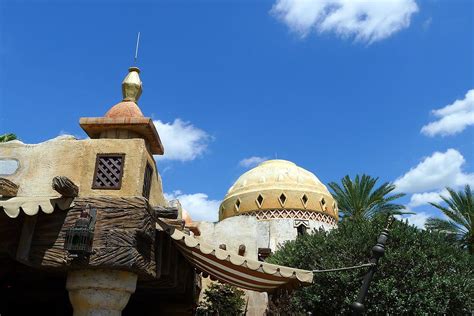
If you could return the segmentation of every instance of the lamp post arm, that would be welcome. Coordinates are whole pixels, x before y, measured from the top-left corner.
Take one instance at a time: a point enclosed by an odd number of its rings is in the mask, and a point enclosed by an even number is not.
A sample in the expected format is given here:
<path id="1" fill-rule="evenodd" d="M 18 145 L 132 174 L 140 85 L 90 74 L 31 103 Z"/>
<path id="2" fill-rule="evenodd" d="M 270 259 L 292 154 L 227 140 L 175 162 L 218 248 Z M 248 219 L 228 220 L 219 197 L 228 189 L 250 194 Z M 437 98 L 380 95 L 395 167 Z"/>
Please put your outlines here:
<path id="1" fill-rule="evenodd" d="M 389 229 L 394 220 L 394 216 L 389 216 L 385 229 L 382 231 L 377 240 L 377 244 L 372 248 L 372 253 L 370 261 L 373 265 L 369 269 L 364 277 L 363 282 L 358 295 L 357 301 L 351 304 L 351 308 L 353 312 L 353 315 L 361 315 L 365 311 L 365 307 L 363 303 L 367 295 L 369 287 L 374 275 L 377 270 L 379 259 L 384 256 L 385 250 L 385 245 L 388 239 L 389 235 Z"/>

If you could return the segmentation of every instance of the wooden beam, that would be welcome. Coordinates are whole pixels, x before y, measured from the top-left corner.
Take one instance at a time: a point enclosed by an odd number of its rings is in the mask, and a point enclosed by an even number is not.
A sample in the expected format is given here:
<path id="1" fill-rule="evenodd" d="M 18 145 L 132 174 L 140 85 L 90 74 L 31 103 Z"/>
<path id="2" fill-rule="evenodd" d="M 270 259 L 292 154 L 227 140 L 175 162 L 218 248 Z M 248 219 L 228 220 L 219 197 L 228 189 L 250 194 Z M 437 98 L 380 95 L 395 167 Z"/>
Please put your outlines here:
<path id="1" fill-rule="evenodd" d="M 163 222 L 169 225 L 170 226 L 177 228 L 181 230 L 185 229 L 184 228 L 184 224 L 185 224 L 184 220 L 178 219 L 163 219 Z"/>
<path id="2" fill-rule="evenodd" d="M 29 261 L 29 257 L 31 246 L 33 236 L 37 220 L 38 215 L 29 216 L 25 214 L 24 219 L 23 225 L 17 250 L 16 254 L 16 258 L 19 262 L 26 263 Z"/>
<path id="3" fill-rule="evenodd" d="M 79 189 L 77 185 L 73 183 L 70 179 L 64 176 L 57 176 L 53 178 L 52 183 L 52 188 L 59 193 L 64 197 L 77 197 L 78 195 Z"/>
<path id="4" fill-rule="evenodd" d="M 150 206 L 151 211 L 153 215 L 154 216 L 160 218 L 173 219 L 177 219 L 178 217 L 178 208 L 174 207 L 151 206 Z"/>
<path id="5" fill-rule="evenodd" d="M 11 181 L 5 178 L 0 177 L 0 195 L 4 197 L 15 197 L 17 194 L 19 187 L 18 185 Z"/>

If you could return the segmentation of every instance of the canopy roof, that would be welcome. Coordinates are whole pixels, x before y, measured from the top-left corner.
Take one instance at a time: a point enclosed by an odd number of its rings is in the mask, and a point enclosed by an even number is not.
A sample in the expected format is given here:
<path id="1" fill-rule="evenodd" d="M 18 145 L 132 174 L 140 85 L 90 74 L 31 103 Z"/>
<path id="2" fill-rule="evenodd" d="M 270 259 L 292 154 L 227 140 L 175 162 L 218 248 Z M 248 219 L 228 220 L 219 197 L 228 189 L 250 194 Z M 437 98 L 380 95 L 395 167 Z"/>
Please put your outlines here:
<path id="1" fill-rule="evenodd" d="M 313 275 L 311 271 L 303 270 L 257 261 L 228 251 L 217 248 L 160 221 L 157 225 L 157 229 L 164 231 L 170 236 L 179 250 L 190 263 L 200 271 L 222 282 L 246 289 L 262 292 L 271 292 L 279 288 L 294 288 L 299 286 L 312 284 Z M 64 210 L 72 206 L 73 198 L 37 197 L 15 197 L 7 200 L 0 200 L 0 207 L 10 218 L 16 218 L 22 210 L 27 215 L 34 215 L 41 211 L 48 214 L 53 213 L 55 208 Z"/>
<path id="2" fill-rule="evenodd" d="M 208 244 L 173 227 L 159 227 L 159 229 L 166 231 L 176 243 L 181 253 L 199 270 L 208 274 L 218 280 L 242 288 L 262 292 L 271 292 L 281 287 L 293 288 L 298 286 L 311 284 L 313 279 L 313 273 L 310 271 L 297 269 L 258 261 L 220 249 Z"/>

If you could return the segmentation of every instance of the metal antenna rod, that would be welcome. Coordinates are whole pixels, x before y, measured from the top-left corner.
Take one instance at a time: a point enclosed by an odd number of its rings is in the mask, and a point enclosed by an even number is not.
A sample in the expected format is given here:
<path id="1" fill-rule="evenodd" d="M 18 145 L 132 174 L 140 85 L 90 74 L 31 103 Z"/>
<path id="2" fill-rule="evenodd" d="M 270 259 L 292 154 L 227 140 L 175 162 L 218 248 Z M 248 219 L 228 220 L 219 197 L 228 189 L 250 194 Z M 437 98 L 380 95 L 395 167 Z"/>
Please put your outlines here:
<path id="1" fill-rule="evenodd" d="M 139 41 L 140 39 L 140 32 L 138 32 L 136 46 L 136 48 L 134 60 L 135 64 L 136 64 L 138 56 Z"/>

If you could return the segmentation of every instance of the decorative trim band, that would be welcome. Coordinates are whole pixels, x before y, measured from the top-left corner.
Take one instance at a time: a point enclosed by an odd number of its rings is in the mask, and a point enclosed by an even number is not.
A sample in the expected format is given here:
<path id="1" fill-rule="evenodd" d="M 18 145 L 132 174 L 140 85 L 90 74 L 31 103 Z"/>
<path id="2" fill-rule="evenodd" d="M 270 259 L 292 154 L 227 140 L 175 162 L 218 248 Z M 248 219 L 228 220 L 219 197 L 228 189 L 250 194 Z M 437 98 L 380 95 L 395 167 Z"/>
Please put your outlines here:
<path id="1" fill-rule="evenodd" d="M 297 219 L 306 220 L 319 221 L 333 226 L 337 226 L 337 221 L 332 217 L 324 213 L 303 210 L 291 209 L 273 209 L 269 210 L 261 210 L 243 213 L 238 216 L 255 216 L 258 220 L 281 219 Z"/>

